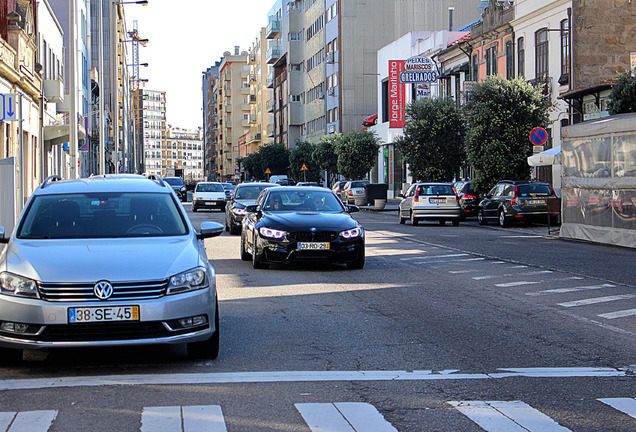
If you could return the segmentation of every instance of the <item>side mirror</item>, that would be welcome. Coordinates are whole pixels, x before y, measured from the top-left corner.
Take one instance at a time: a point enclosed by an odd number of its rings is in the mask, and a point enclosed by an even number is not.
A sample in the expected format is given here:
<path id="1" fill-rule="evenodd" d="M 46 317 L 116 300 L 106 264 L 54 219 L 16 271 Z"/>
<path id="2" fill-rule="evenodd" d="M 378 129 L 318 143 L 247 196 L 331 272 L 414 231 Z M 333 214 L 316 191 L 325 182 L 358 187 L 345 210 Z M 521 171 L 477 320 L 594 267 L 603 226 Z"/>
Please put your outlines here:
<path id="1" fill-rule="evenodd" d="M 9 238 L 5 237 L 5 230 L 3 226 L 0 226 L 0 243 L 7 243 L 9 242 Z"/>
<path id="2" fill-rule="evenodd" d="M 258 206 L 254 204 L 255 205 L 249 205 L 245 207 L 245 211 L 247 211 L 249 213 L 253 213 L 257 212 L 257 210 Z"/>
<path id="3" fill-rule="evenodd" d="M 354 205 L 346 205 L 348 214 L 349 213 L 355 213 L 360 211 L 360 209 L 358 206 Z"/>
<path id="4" fill-rule="evenodd" d="M 207 238 L 218 236 L 223 232 L 224 226 L 216 222 L 209 221 L 205 221 L 201 223 L 201 227 L 200 232 L 196 234 L 197 239 L 201 240 Z"/>

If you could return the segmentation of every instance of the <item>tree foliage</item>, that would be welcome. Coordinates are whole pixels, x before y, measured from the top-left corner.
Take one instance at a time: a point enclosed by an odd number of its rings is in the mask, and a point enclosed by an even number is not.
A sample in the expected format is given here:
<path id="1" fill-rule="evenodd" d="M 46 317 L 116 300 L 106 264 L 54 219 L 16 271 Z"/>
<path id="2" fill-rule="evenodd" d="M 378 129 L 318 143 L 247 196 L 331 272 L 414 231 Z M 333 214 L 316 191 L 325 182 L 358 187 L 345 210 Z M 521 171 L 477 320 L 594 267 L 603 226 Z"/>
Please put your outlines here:
<path id="1" fill-rule="evenodd" d="M 379 138 L 369 131 L 354 132 L 343 136 L 342 140 L 339 140 L 336 146 L 336 151 L 338 158 L 338 172 L 347 178 L 352 180 L 364 178 L 371 169 L 375 166 L 379 147 Z"/>
<path id="2" fill-rule="evenodd" d="M 262 166 L 261 158 L 259 152 L 257 152 L 249 155 L 244 158 L 240 158 L 236 161 L 240 164 L 242 163 L 249 179 L 250 178 L 260 179 L 264 178 L 264 170 Z"/>
<path id="3" fill-rule="evenodd" d="M 336 147 L 338 142 L 342 139 L 343 135 L 339 133 L 323 136 L 321 140 L 316 145 L 312 156 L 314 163 L 322 169 L 327 171 L 328 175 L 328 181 L 329 185 L 333 184 L 337 178 L 338 174 L 338 157 L 336 153 Z"/>
<path id="4" fill-rule="evenodd" d="M 260 147 L 258 153 L 261 159 L 261 165 L 263 169 L 262 176 L 256 177 L 258 179 L 269 179 L 269 175 L 284 174 L 288 174 L 290 163 L 290 153 L 283 143 L 276 143 L 274 144 L 268 144 Z M 271 172 L 271 174 L 265 174 L 267 167 Z"/>
<path id="5" fill-rule="evenodd" d="M 405 120 L 404 135 L 395 140 L 396 145 L 404 157 L 415 179 L 426 181 L 450 182 L 458 176 L 461 167 L 466 159 L 465 148 L 465 141 L 466 129 L 462 110 L 452 98 L 419 99 L 405 108 Z"/>
<path id="6" fill-rule="evenodd" d="M 532 155 L 532 145 L 529 139 L 529 134 L 534 127 L 546 127 L 549 119 L 548 115 L 551 103 L 538 89 L 521 79 L 508 80 L 498 76 L 491 76 L 474 87 L 467 107 L 469 128 L 467 142 L 468 159 L 475 170 L 475 185 L 478 192 L 485 193 L 498 181 L 502 179 L 522 180 L 530 178 L 530 168 L 527 162 L 527 157 Z"/>
<path id="7" fill-rule="evenodd" d="M 632 77 L 630 73 L 626 73 L 621 75 L 612 88 L 609 100 L 609 111 L 611 115 L 625 113 L 629 113 L 636 112 L 636 77 Z"/>
<path id="8" fill-rule="evenodd" d="M 289 160 L 291 177 L 300 181 L 307 181 L 320 182 L 321 178 L 320 169 L 319 165 L 314 161 L 313 156 L 316 146 L 308 142 L 301 141 L 297 145 L 297 147 L 291 150 Z M 308 171 L 301 171 L 303 164 L 307 167 Z"/>

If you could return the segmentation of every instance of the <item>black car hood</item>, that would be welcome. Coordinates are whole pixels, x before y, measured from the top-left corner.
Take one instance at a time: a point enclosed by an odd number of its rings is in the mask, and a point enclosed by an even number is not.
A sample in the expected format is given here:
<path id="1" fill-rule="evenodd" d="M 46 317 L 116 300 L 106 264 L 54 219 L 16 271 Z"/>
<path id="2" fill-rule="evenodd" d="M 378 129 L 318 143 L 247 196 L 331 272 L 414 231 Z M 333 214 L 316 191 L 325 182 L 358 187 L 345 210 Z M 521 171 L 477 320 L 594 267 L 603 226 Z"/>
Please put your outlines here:
<path id="1" fill-rule="evenodd" d="M 270 228 L 288 231 L 307 231 L 311 228 L 315 228 L 320 231 L 339 231 L 351 229 L 357 227 L 357 222 L 347 213 L 332 213 L 310 212 L 289 212 L 275 213 L 265 212 L 258 225 L 266 226 Z"/>
<path id="2" fill-rule="evenodd" d="M 238 200 L 234 200 L 235 204 L 235 206 L 239 208 L 243 208 L 255 204 L 255 201 L 253 200 L 248 200 L 236 199 Z"/>

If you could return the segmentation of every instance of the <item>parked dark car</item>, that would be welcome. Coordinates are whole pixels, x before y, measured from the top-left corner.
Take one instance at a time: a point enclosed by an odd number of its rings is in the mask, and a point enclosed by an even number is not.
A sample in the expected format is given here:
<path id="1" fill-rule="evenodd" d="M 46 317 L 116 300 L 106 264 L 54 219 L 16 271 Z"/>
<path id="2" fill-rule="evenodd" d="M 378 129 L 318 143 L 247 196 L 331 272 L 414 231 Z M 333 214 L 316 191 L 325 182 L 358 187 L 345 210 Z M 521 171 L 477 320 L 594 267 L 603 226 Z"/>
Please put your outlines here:
<path id="1" fill-rule="evenodd" d="M 349 213 L 360 211 L 357 206 L 345 206 L 331 190 L 325 188 L 305 187 L 269 187 L 261 193 L 255 204 L 246 208 L 248 214 L 243 220 L 240 252 L 242 260 L 252 260 L 253 268 L 266 268 L 270 263 L 313 262 L 345 263 L 348 268 L 361 269 L 365 262 L 365 241 L 363 228 Z"/>
<path id="2" fill-rule="evenodd" d="M 479 204 L 478 221 L 482 226 L 491 221 L 497 221 L 501 227 L 505 227 L 515 222 L 522 222 L 527 223 L 534 222 L 547 223 L 550 216 L 550 224 L 555 226 L 558 222 L 558 212 L 548 212 L 548 200 L 558 199 L 550 183 L 531 181 L 520 181 L 502 180 L 493 187 Z"/>
<path id="3" fill-rule="evenodd" d="M 242 221 L 247 212 L 244 207 L 254 204 L 261 191 L 269 187 L 280 186 L 275 183 L 252 182 L 239 184 L 234 190 L 232 194 L 227 200 L 225 208 L 225 230 L 230 232 L 230 234 L 239 234 L 241 230 Z"/>
<path id="4" fill-rule="evenodd" d="M 166 183 L 171 186 L 174 191 L 182 202 L 187 201 L 187 189 L 185 183 L 181 177 L 166 177 L 162 180 Z"/>
<path id="5" fill-rule="evenodd" d="M 454 183 L 454 187 L 458 197 L 462 213 L 462 219 L 469 217 L 473 217 L 477 216 L 479 203 L 478 194 L 473 189 L 471 181 L 459 181 Z"/>

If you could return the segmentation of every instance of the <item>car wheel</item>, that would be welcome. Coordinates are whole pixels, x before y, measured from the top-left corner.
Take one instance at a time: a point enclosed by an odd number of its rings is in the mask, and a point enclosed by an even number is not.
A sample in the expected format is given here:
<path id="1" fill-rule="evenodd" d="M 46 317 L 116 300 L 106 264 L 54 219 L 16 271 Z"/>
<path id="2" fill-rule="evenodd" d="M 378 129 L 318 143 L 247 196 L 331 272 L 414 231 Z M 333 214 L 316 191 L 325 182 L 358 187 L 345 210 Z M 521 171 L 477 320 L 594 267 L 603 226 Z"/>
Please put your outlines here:
<path id="1" fill-rule="evenodd" d="M 197 212 L 198 208 L 194 206 L 192 206 L 192 210 L 193 212 Z"/>
<path id="2" fill-rule="evenodd" d="M 402 217 L 400 209 L 398 207 L 398 213 L 399 223 L 401 224 L 405 224 L 406 219 Z"/>
<path id="3" fill-rule="evenodd" d="M 226 214 L 224 228 L 226 232 L 229 232 L 230 230 L 230 228 L 227 216 Z"/>
<path id="4" fill-rule="evenodd" d="M 219 320 L 218 299 L 216 303 L 215 324 L 215 331 L 209 339 L 204 341 L 189 343 L 187 344 L 188 354 L 189 357 L 195 359 L 216 359 L 219 353 L 220 339 Z"/>
<path id="5" fill-rule="evenodd" d="M 230 222 L 229 229 L 230 234 L 235 235 L 239 234 L 241 231 L 241 226 L 239 225 L 237 226 L 231 223 Z"/>
<path id="6" fill-rule="evenodd" d="M 9 365 L 15 365 L 21 363 L 23 358 L 23 349 L 17 349 L 0 347 L 0 365 L 6 366 Z"/>
<path id="7" fill-rule="evenodd" d="M 457 218 L 452 221 L 453 226 L 456 227 L 460 225 L 460 218 Z"/>
<path id="8" fill-rule="evenodd" d="M 446 221 L 447 220 L 441 219 L 439 220 L 439 224 L 443 226 L 444 224 L 445 226 Z"/>
<path id="9" fill-rule="evenodd" d="M 505 214 L 504 210 L 500 210 L 499 215 L 499 223 L 500 227 L 504 228 L 508 226 L 509 225 L 508 220 L 505 215 Z"/>
<path id="10" fill-rule="evenodd" d="M 240 246 L 241 250 L 240 254 L 241 260 L 245 261 L 249 261 L 251 258 L 250 254 L 247 252 L 246 245 L 245 235 L 242 235 L 241 238 Z"/>
<path id="11" fill-rule="evenodd" d="M 484 212 L 483 209 L 479 209 L 477 217 L 479 225 L 486 225 L 487 223 L 487 222 L 484 216 Z"/>
<path id="12" fill-rule="evenodd" d="M 361 269 L 364 267 L 365 261 L 365 251 L 363 247 L 359 252 L 356 260 L 352 262 L 349 262 L 346 264 L 348 269 Z"/>
<path id="13" fill-rule="evenodd" d="M 262 254 L 258 254 L 257 251 L 256 241 L 255 238 L 253 242 L 252 261 L 252 267 L 255 269 L 263 269 L 268 268 L 268 265 L 263 262 L 263 256 Z"/>
<path id="14" fill-rule="evenodd" d="M 414 215 L 414 213 L 412 210 L 410 215 L 411 223 L 413 226 L 417 226 L 419 221 L 418 220 Z"/>

